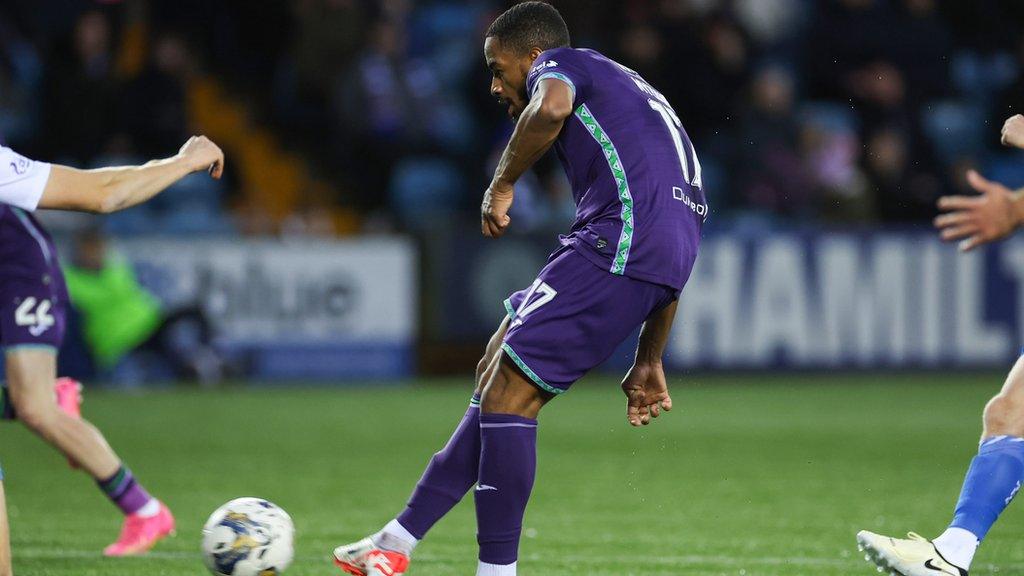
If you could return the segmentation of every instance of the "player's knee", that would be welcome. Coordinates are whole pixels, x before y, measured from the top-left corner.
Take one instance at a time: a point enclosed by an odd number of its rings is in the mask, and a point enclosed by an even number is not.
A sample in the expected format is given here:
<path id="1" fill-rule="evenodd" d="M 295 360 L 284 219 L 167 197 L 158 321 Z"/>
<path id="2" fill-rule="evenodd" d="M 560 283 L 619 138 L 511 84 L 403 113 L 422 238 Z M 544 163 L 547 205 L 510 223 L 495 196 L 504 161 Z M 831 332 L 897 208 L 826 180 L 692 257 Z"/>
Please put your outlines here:
<path id="1" fill-rule="evenodd" d="M 489 353 L 484 356 L 477 365 L 476 378 L 476 383 L 475 394 L 482 395 L 487 385 L 492 379 L 500 364 L 500 351 L 493 353 Z"/>
<path id="2" fill-rule="evenodd" d="M 986 436 L 1003 435 L 1024 436 L 1024 404 L 1008 395 L 1000 394 L 991 399 L 986 406 L 983 417 Z"/>
<path id="3" fill-rule="evenodd" d="M 507 413 L 507 406 L 509 402 L 508 377 L 504 370 L 495 366 L 493 370 L 488 370 L 488 378 L 484 381 L 484 385 L 481 391 L 481 408 L 482 412 L 493 413 Z"/>
<path id="4" fill-rule="evenodd" d="M 531 418 L 535 418 L 546 401 L 545 397 L 531 384 L 523 380 L 509 364 L 500 361 L 494 363 L 493 368 L 494 372 L 484 389 L 481 400 L 481 412 L 488 413 L 512 414 Z"/>

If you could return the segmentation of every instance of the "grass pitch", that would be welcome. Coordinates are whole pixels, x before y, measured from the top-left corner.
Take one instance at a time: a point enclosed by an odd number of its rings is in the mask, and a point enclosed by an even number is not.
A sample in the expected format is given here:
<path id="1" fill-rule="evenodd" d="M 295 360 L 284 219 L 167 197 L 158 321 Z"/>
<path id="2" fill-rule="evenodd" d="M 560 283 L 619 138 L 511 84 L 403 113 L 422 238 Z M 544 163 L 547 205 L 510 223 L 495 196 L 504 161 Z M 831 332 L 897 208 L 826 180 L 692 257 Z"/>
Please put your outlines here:
<path id="1" fill-rule="evenodd" d="M 538 480 L 526 517 L 520 564 L 523 575 L 845 576 L 875 573 L 857 554 L 853 535 L 862 527 L 895 535 L 911 530 L 935 536 L 947 523 L 966 467 L 975 452 L 982 406 L 1001 384 L 1002 374 L 978 375 L 816 376 L 708 376 L 672 379 L 676 409 L 645 429 L 630 429 L 624 419 L 624 402 L 613 380 L 590 377 L 541 413 Z M 262 496 L 289 510 L 297 526 L 297 557 L 289 576 L 338 574 L 328 560 L 331 548 L 373 532 L 398 512 L 431 454 L 443 444 L 469 401 L 469 378 L 457 382 L 426 382 L 403 388 L 180 390 L 134 395 L 87 391 L 84 413 L 98 425 L 145 486 L 169 504 L 179 520 L 178 537 L 163 542 L 145 559 L 102 559 L 100 552 L 117 534 L 120 517 L 84 474 L 70 471 L 61 457 L 16 425 L 3 425 L 1 456 L 7 476 L 16 574 L 40 576 L 204 575 L 198 550 L 201 525 L 216 507 L 235 496 Z M 474 512 L 470 496 L 442 521 L 417 550 L 409 576 L 463 576 L 475 574 Z M 1018 544 L 1024 521 L 1018 505 L 1006 513 L 980 550 L 972 575 L 1024 573 L 1024 549 Z"/>

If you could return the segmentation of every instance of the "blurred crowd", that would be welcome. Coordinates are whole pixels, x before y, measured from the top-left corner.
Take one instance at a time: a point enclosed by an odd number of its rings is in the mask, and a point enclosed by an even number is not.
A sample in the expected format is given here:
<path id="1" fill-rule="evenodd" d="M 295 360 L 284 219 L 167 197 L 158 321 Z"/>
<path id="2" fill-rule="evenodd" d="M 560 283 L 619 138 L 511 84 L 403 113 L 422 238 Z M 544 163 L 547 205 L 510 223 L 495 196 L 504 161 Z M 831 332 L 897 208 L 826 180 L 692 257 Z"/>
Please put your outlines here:
<path id="1" fill-rule="evenodd" d="M 512 126 L 488 93 L 489 77 L 482 60 L 482 31 L 510 3 L 494 0 L 268 0 L 255 4 L 238 0 L 154 0 L 142 1 L 6 0 L 0 10 L 0 138 L 6 144 L 42 158 L 88 167 L 172 154 L 190 131 L 205 131 L 195 107 L 197 78 L 213 79 L 323 186 L 298 198 L 293 208 L 298 214 L 338 208 L 354 215 L 355 230 L 421 229 L 442 222 L 454 212 L 471 219 Z M 574 46 L 594 48 L 639 71 L 672 101 L 700 155 L 713 216 L 716 222 L 864 224 L 922 222 L 931 218 L 938 195 L 964 191 L 963 171 L 971 165 L 1010 185 L 1024 186 L 1024 159 L 998 148 L 998 130 L 1005 118 L 1024 109 L 1024 1 L 1005 0 L 553 0 L 570 25 Z M 261 208 L 245 194 L 246 178 L 229 177 L 222 183 L 190 178 L 158 202 L 108 223 L 113 232 L 237 232 L 276 230 L 244 222 Z M 548 157 L 519 186 L 514 216 L 520 230 L 562 225 L 571 220 L 573 205 L 558 162 Z M 331 224 L 297 228 L 331 232 Z"/>

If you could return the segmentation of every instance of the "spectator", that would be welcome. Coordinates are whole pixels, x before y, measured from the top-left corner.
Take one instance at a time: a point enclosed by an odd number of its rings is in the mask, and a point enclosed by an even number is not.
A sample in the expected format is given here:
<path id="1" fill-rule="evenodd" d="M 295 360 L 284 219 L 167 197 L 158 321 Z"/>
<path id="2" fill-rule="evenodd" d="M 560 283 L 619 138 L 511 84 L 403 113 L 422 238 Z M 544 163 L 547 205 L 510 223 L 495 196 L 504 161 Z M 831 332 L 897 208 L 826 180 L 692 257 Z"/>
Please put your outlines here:
<path id="1" fill-rule="evenodd" d="M 84 164 L 100 151 L 109 140 L 113 131 L 118 86 L 112 74 L 113 57 L 111 24 L 104 12 L 90 11 L 82 15 L 76 23 L 69 48 L 59 51 L 51 62 L 52 66 L 46 74 L 42 110 L 44 144 L 48 157 L 68 159 L 79 164 Z"/>
<path id="2" fill-rule="evenodd" d="M 908 135 L 897 127 L 885 127 L 872 133 L 866 143 L 865 168 L 875 194 L 875 204 L 879 209 L 879 215 L 884 221 L 897 222 L 922 221 L 934 215 L 934 206 L 942 191 L 939 181 L 934 175 L 920 170 L 912 164 Z"/>
<path id="3" fill-rule="evenodd" d="M 189 127 L 187 110 L 186 89 L 192 57 L 181 36 L 166 32 L 155 39 L 148 62 L 140 74 L 126 85 L 122 104 L 119 108 L 121 119 L 119 124 L 131 143 L 131 149 L 138 155 L 145 157 L 156 157 L 176 147 L 183 139 Z"/>
<path id="4" fill-rule="evenodd" d="M 37 116 L 34 105 L 37 95 L 42 63 L 34 47 L 22 37 L 0 15 L 0 142 L 24 148 L 34 137 Z"/>
<path id="5" fill-rule="evenodd" d="M 811 202 L 811 182 L 805 170 L 799 148 L 799 129 L 794 112 L 794 80 L 790 71 L 778 66 L 763 68 L 756 74 L 751 89 L 750 107 L 745 110 L 741 122 L 741 135 L 737 166 L 739 170 L 737 184 L 740 191 L 739 200 L 751 208 L 789 215 L 805 213 Z"/>
<path id="6" fill-rule="evenodd" d="M 72 265 L 64 269 L 71 300 L 81 318 L 84 339 L 98 368 L 104 371 L 110 371 L 129 354 L 138 352 L 153 353 L 168 362 L 177 377 L 208 383 L 220 381 L 224 375 L 225 363 L 211 345 L 212 331 L 204 313 L 197 305 L 169 312 L 162 309 L 160 302 L 140 285 L 130 264 L 118 256 L 108 251 L 105 238 L 96 230 L 88 230 L 79 237 Z"/>

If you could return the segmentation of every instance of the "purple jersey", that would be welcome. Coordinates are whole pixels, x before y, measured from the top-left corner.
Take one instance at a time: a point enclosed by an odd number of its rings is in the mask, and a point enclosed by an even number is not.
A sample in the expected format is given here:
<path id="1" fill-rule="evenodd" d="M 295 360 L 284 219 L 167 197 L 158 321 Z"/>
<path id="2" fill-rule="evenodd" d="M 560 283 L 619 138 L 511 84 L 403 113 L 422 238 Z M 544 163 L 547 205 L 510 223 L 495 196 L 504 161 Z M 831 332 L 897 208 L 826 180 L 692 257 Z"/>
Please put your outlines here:
<path id="1" fill-rule="evenodd" d="M 682 289 L 689 276 L 696 258 L 702 226 L 709 211 L 702 188 L 701 168 L 693 147 L 676 114 L 663 95 L 633 71 L 590 49 L 557 48 L 540 54 L 528 76 L 527 93 L 532 98 L 541 80 L 552 78 L 568 83 L 574 94 L 574 116 L 568 119 L 554 146 L 570 181 L 577 208 L 576 219 L 569 234 L 560 240 L 597 265 L 615 274 Z"/>

